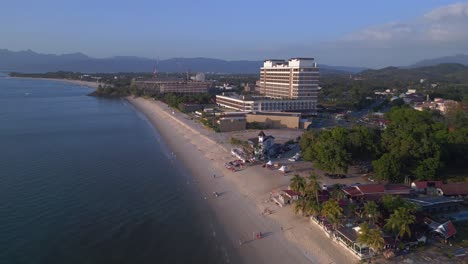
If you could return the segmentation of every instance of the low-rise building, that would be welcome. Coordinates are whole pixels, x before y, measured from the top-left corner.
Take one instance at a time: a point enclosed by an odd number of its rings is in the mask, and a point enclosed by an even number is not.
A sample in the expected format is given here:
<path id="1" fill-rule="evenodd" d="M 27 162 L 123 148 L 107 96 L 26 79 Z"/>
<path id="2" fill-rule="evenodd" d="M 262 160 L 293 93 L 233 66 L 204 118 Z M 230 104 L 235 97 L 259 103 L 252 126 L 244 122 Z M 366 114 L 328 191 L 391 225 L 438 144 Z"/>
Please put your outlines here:
<path id="1" fill-rule="evenodd" d="M 291 190 L 282 190 L 279 195 L 278 198 L 279 202 L 283 205 L 285 205 L 290 204 L 299 199 L 300 194 L 295 192 Z"/>
<path id="2" fill-rule="evenodd" d="M 213 82 L 209 81 L 205 81 L 191 80 L 168 78 L 154 78 L 156 79 L 132 81 L 134 85 L 139 89 L 147 92 L 164 94 L 165 93 L 175 93 L 180 94 L 191 95 L 203 93 L 207 93 L 209 88 Z"/>
<path id="3" fill-rule="evenodd" d="M 452 109 L 456 109 L 459 105 L 460 104 L 456 101 L 452 100 L 445 100 L 441 98 L 435 98 L 434 101 L 427 100 L 423 102 L 420 102 L 414 105 L 413 107 L 415 110 L 422 111 L 426 109 L 435 111 L 439 111 L 443 114 L 447 113 L 448 112 Z"/>
<path id="4" fill-rule="evenodd" d="M 254 112 L 252 113 L 246 114 L 247 123 L 251 123 L 255 122 L 264 124 L 267 128 L 288 128 L 297 129 L 300 127 L 301 113 L 285 112 Z"/>
<path id="5" fill-rule="evenodd" d="M 417 192 L 427 194 L 433 194 L 437 193 L 437 188 L 439 188 L 443 185 L 442 181 L 417 181 L 411 183 L 411 188 L 415 190 Z"/>
<path id="6" fill-rule="evenodd" d="M 457 183 L 450 183 L 444 184 L 438 187 L 437 189 L 437 193 L 442 196 L 450 196 L 448 197 L 455 196 L 467 196 L 468 194 L 468 182 L 459 182 Z"/>
<path id="7" fill-rule="evenodd" d="M 315 113 L 316 111 L 316 100 L 308 99 L 275 99 L 267 97 L 261 96 L 244 95 L 232 94 L 224 94 L 220 95 L 216 95 L 216 102 L 219 106 L 237 110 L 237 111 L 258 112 L 289 112 L 293 111 Z"/>
<path id="8" fill-rule="evenodd" d="M 222 117 L 217 120 L 217 124 L 219 125 L 220 132 L 225 132 L 238 131 L 245 130 L 246 128 L 246 118 L 242 116 L 230 116 L 226 117 Z"/>
<path id="9" fill-rule="evenodd" d="M 392 195 L 398 195 L 407 196 L 412 194 L 412 191 L 410 187 L 403 185 L 394 185 L 372 184 L 361 185 L 351 186 L 343 188 L 343 191 L 348 198 L 355 200 L 376 200 L 387 194 Z"/>
<path id="10" fill-rule="evenodd" d="M 420 210 L 430 214 L 445 213 L 456 211 L 458 211 L 461 204 L 464 201 L 460 199 L 455 199 L 444 197 L 434 197 L 426 196 L 428 197 L 407 198 L 407 200 L 419 206 Z"/>

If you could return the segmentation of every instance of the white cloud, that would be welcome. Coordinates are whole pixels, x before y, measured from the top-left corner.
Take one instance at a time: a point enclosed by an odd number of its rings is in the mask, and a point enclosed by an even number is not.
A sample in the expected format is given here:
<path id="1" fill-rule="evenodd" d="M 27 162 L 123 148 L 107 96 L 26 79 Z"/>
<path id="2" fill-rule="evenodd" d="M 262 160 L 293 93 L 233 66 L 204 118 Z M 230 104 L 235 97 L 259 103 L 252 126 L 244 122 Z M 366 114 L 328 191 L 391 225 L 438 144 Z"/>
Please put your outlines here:
<path id="1" fill-rule="evenodd" d="M 445 20 L 447 19 L 468 18 L 468 3 L 455 3 L 457 4 L 453 4 L 435 9 L 428 13 L 424 15 L 425 18 L 429 20 L 436 21 Z"/>
<path id="2" fill-rule="evenodd" d="M 381 67 L 391 65 L 401 65 L 410 64 L 422 59 L 431 58 L 440 56 L 453 55 L 459 53 L 468 53 L 468 3 L 458 3 L 435 9 L 421 16 L 410 21 L 398 21 L 374 26 L 346 35 L 340 40 L 329 43 L 324 43 L 320 46 L 323 54 L 333 54 L 340 57 L 339 59 L 350 65 L 364 65 L 372 67 Z M 324 55 L 325 60 L 336 60 L 335 56 L 328 56 Z"/>

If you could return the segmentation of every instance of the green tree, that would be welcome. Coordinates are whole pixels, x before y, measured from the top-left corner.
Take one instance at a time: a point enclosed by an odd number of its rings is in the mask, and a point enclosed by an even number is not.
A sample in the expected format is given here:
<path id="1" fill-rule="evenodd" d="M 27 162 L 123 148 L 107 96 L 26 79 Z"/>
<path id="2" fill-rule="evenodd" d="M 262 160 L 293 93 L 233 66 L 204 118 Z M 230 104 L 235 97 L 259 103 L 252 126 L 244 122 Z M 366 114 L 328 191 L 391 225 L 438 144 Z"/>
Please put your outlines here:
<path id="1" fill-rule="evenodd" d="M 367 245 L 368 245 L 372 248 L 374 252 L 379 253 L 383 248 L 385 244 L 385 243 L 384 239 L 380 230 L 376 229 L 370 229 L 368 235 L 368 241 Z"/>
<path id="2" fill-rule="evenodd" d="M 318 195 L 320 190 L 321 190 L 320 182 L 317 176 L 314 172 L 311 172 L 311 173 L 308 178 L 308 180 L 305 186 L 304 190 L 304 196 L 314 199 L 317 204 L 319 203 Z"/>
<path id="3" fill-rule="evenodd" d="M 381 200 L 381 203 L 384 209 L 390 214 L 394 212 L 397 209 L 401 207 L 405 208 L 411 212 L 414 213 L 418 208 L 415 204 L 403 199 L 399 196 L 389 195 L 384 195 Z"/>
<path id="4" fill-rule="evenodd" d="M 369 246 L 373 251 L 378 253 L 383 249 L 384 245 L 384 239 L 380 231 L 381 230 L 369 228 L 371 227 L 365 222 L 360 225 L 359 235 L 358 233 L 357 242 Z"/>
<path id="5" fill-rule="evenodd" d="M 364 211 L 366 216 L 369 220 L 369 223 L 373 225 L 380 215 L 379 209 L 377 204 L 373 201 L 369 201 L 364 204 Z"/>
<path id="6" fill-rule="evenodd" d="M 359 225 L 359 229 L 360 227 L 356 241 L 362 244 L 367 245 L 368 245 L 369 237 L 369 233 L 370 229 L 368 224 L 369 223 L 365 222 Z"/>
<path id="7" fill-rule="evenodd" d="M 382 148 L 385 153 L 375 164 L 379 168 L 378 173 L 378 177 L 385 178 L 393 182 L 400 182 L 404 179 L 400 175 L 414 175 L 418 178 L 424 177 L 424 179 L 436 179 L 438 171 L 442 164 L 440 162 L 441 148 L 441 144 L 440 140 L 446 132 L 446 127 L 442 124 L 434 120 L 431 113 L 423 111 L 417 111 L 407 107 L 394 107 L 387 115 L 390 121 L 390 123 L 383 133 L 381 142 Z"/>
<path id="8" fill-rule="evenodd" d="M 294 209 L 295 214 L 299 214 L 300 213 L 303 217 L 306 213 L 306 211 L 307 205 L 309 201 L 303 197 L 300 197 L 294 204 Z"/>
<path id="9" fill-rule="evenodd" d="M 352 128 L 348 135 L 348 150 L 352 155 L 353 159 L 366 159 L 371 158 L 376 155 L 378 151 L 379 137 L 378 132 L 374 129 L 363 126 L 356 126 Z"/>
<path id="10" fill-rule="evenodd" d="M 385 225 L 385 228 L 390 231 L 391 231 L 396 234 L 395 239 L 397 241 L 399 237 L 403 237 L 406 235 L 411 236 L 411 232 L 410 225 L 414 223 L 415 221 L 415 217 L 413 213 L 409 209 L 404 207 L 400 207 L 395 210 L 390 216 L 390 217 Z"/>
<path id="11" fill-rule="evenodd" d="M 331 199 L 323 203 L 321 212 L 323 216 L 325 216 L 333 225 L 336 230 L 342 216 L 342 209 L 339 205 L 338 201 L 333 199 Z"/>
<path id="12" fill-rule="evenodd" d="M 401 164 L 400 160 L 396 155 L 389 153 L 384 153 L 379 159 L 372 162 L 376 179 L 385 181 L 396 182 L 402 182 L 404 177 L 401 174 Z"/>
<path id="13" fill-rule="evenodd" d="M 292 190 L 304 196 L 306 184 L 306 180 L 304 178 L 297 174 L 295 174 L 293 178 L 291 180 L 289 185 L 291 189 Z"/>
<path id="14" fill-rule="evenodd" d="M 336 172 L 347 172 L 348 167 L 351 161 L 351 154 L 347 150 L 347 130 L 340 127 L 336 127 L 329 131 L 322 131 L 319 135 L 318 139 L 312 147 L 312 151 L 316 166 L 321 169 L 335 173 Z"/>
<path id="15" fill-rule="evenodd" d="M 337 184 L 333 186 L 333 189 L 331 193 L 331 197 L 332 197 L 337 200 L 340 200 L 344 198 L 345 194 L 343 192 L 341 185 Z"/>
<path id="16" fill-rule="evenodd" d="M 308 200 L 305 206 L 304 210 L 306 215 L 311 215 L 315 216 L 319 215 L 321 211 L 321 207 L 320 204 L 315 201 L 316 200 L 310 199 L 312 200 Z"/>

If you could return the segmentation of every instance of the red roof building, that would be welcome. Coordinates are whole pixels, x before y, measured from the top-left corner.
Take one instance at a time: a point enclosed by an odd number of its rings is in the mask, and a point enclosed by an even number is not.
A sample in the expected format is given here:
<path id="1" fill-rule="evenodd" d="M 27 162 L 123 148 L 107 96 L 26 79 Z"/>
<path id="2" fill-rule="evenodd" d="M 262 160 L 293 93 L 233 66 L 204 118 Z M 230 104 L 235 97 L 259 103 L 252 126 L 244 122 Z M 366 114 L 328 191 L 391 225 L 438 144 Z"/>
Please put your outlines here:
<path id="1" fill-rule="evenodd" d="M 371 198 L 375 200 L 382 196 L 386 194 L 402 195 L 406 195 L 411 193 L 411 188 L 407 186 L 403 185 L 393 185 L 373 184 L 369 184 L 365 185 L 360 185 L 347 187 L 343 188 L 343 192 L 351 198 L 365 197 L 366 199 Z"/>
<path id="2" fill-rule="evenodd" d="M 448 196 L 464 196 L 468 195 L 468 182 L 462 182 L 458 183 L 450 183 L 444 184 L 437 188 L 438 193 L 439 195 Z"/>
<path id="3" fill-rule="evenodd" d="M 432 187 L 439 188 L 443 185 L 442 181 L 416 181 L 418 182 L 414 182 L 411 184 L 411 188 L 415 189 L 417 191 L 426 191 L 427 189 Z"/>

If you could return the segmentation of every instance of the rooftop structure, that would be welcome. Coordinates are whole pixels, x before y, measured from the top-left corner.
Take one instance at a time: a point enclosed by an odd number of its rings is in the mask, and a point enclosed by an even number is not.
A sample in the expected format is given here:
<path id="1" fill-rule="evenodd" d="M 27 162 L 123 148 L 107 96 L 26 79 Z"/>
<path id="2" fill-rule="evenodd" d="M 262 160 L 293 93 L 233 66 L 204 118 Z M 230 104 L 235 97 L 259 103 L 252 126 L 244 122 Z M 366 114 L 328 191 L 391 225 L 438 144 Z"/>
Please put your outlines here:
<path id="1" fill-rule="evenodd" d="M 415 110 L 422 111 L 425 109 L 433 110 L 437 110 L 444 114 L 451 110 L 452 109 L 456 109 L 459 103 L 457 101 L 451 100 L 445 100 L 441 98 L 435 98 L 434 101 L 429 101 L 429 100 L 415 104 L 414 107 Z"/>
<path id="2" fill-rule="evenodd" d="M 403 185 L 394 185 L 372 184 L 363 185 L 351 186 L 343 188 L 343 192 L 351 198 L 358 199 L 364 198 L 365 199 L 377 199 L 386 194 L 401 195 L 407 195 L 411 194 L 411 188 L 407 186 Z"/>
<path id="3" fill-rule="evenodd" d="M 444 213 L 458 210 L 460 205 L 464 201 L 460 199 L 455 199 L 444 197 L 437 197 L 439 196 L 434 197 L 428 196 L 429 197 L 408 198 L 407 200 L 419 206 L 422 211 L 433 214 L 440 213 Z"/>
<path id="4" fill-rule="evenodd" d="M 444 184 L 438 187 L 437 191 L 439 195 L 448 196 L 467 196 L 468 194 L 468 182 L 461 182 L 457 183 L 450 183 Z"/>

